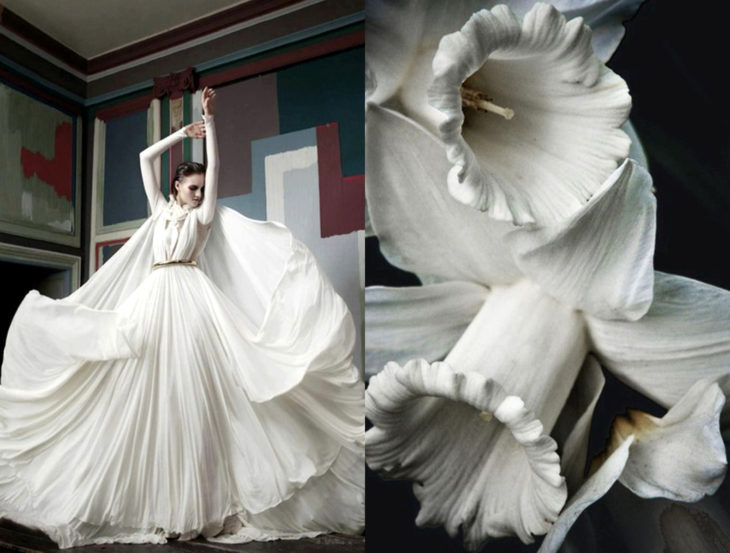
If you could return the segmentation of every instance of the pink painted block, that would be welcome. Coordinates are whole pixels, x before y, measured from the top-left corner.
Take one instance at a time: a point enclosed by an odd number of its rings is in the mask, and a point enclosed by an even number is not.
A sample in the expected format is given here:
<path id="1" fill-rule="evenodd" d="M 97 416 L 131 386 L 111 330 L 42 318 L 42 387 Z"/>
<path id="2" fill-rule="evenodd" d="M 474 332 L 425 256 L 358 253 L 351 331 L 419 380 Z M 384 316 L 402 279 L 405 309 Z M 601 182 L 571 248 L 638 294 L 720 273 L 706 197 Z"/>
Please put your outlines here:
<path id="1" fill-rule="evenodd" d="M 59 196 L 71 201 L 72 193 L 73 148 L 72 141 L 72 124 L 65 122 L 56 127 L 54 138 L 54 155 L 53 159 L 47 159 L 41 154 L 21 146 L 20 159 L 23 167 L 24 177 L 29 178 L 36 174 L 40 180 L 50 185 Z"/>
<path id="2" fill-rule="evenodd" d="M 364 229 L 365 197 L 365 183 L 364 174 L 342 178 L 338 123 L 334 122 L 324 125 L 317 126 L 317 144 L 320 202 L 320 219 L 321 237 L 345 234 L 358 230 Z"/>

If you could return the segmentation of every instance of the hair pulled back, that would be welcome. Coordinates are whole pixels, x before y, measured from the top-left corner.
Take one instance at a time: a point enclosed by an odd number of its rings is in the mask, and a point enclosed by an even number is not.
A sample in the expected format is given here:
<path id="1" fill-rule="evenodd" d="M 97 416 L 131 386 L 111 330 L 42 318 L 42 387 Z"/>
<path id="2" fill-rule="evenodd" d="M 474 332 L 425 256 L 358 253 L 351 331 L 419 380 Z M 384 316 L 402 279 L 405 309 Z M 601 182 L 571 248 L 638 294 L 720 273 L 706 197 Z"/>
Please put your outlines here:
<path id="1" fill-rule="evenodd" d="M 182 181 L 183 178 L 194 174 L 205 174 L 205 167 L 202 163 L 186 161 L 177 165 L 174 176 L 171 181 L 170 190 L 171 194 L 175 197 L 177 197 L 177 190 L 175 186 L 175 181 Z"/>

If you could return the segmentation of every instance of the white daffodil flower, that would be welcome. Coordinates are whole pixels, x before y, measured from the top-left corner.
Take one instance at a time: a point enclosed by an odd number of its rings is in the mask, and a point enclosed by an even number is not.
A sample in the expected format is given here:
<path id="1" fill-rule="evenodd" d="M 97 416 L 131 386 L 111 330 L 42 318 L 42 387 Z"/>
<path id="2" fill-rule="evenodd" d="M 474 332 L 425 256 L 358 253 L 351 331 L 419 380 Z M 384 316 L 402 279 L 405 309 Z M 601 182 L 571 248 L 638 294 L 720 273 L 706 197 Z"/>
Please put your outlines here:
<path id="1" fill-rule="evenodd" d="M 452 195 L 461 202 L 487 212 L 493 218 L 518 224 L 555 222 L 578 210 L 627 156 L 632 142 L 622 127 L 627 122 L 631 101 L 625 82 L 607 68 L 594 53 L 591 30 L 578 15 L 583 14 L 595 25 L 603 60 L 609 56 L 624 31 L 619 18 L 632 12 L 640 2 L 556 2 L 559 8 L 570 7 L 566 15 L 546 3 L 514 2 L 475 12 L 477 2 L 430 2 L 393 4 L 375 1 L 367 4 L 368 105 L 379 105 L 399 112 L 442 138 L 451 166 L 446 182 Z"/>
<path id="2" fill-rule="evenodd" d="M 370 374 L 388 366 L 370 380 L 366 408 L 373 427 L 367 433 L 367 459 L 370 467 L 388 476 L 411 479 L 421 506 L 417 524 L 442 525 L 454 536 L 461 529 L 468 547 L 476 548 L 490 537 L 515 535 L 526 542 L 547 532 L 541 551 L 556 551 L 580 511 L 603 495 L 617 479 L 642 497 L 661 496 L 690 501 L 714 492 L 725 474 L 726 460 L 718 423 L 725 396 L 714 381 L 730 371 L 730 293 L 689 279 L 654 272 L 655 202 L 648 173 L 630 160 L 621 164 L 578 210 L 550 224 L 515 227 L 455 201 L 442 182 L 451 168 L 441 141 L 408 116 L 383 106 L 369 105 L 367 120 L 367 197 L 372 227 L 389 262 L 419 275 L 425 285 L 413 288 L 369 288 L 366 292 L 367 367 Z M 638 415 L 615 426 L 615 440 L 604 463 L 585 482 L 583 478 L 591 416 L 603 383 L 600 365 L 670 410 L 661 420 Z"/>
<path id="3" fill-rule="evenodd" d="M 399 97 L 406 88 L 427 88 L 429 82 L 414 82 L 415 78 L 427 75 L 442 36 L 458 31 L 473 14 L 482 9 L 491 9 L 500 4 L 507 4 L 519 19 L 535 5 L 535 0 L 452 0 L 446 3 L 435 0 L 366 0 L 366 69 L 368 81 L 366 93 L 367 102 L 394 108 L 400 103 Z M 604 62 L 608 60 L 615 50 L 624 34 L 623 22 L 633 15 L 643 0 L 555 0 L 546 2 L 554 6 L 569 19 L 580 17 L 591 27 L 593 48 L 599 59 Z"/>

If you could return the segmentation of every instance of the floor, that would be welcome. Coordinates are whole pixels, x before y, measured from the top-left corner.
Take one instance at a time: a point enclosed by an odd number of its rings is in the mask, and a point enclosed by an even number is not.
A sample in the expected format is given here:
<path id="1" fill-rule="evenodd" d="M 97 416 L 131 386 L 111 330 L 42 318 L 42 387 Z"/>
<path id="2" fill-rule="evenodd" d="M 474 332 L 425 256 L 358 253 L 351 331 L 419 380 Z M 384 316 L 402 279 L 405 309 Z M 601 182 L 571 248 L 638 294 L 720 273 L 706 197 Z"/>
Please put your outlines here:
<path id="1" fill-rule="evenodd" d="M 259 542 L 244 544 L 227 544 L 211 543 L 201 539 L 182 542 L 172 541 L 164 545 L 138 544 L 125 545 L 121 544 L 93 545 L 62 550 L 67 553 L 171 553 L 180 552 L 211 553 L 232 552 L 255 553 L 365 553 L 365 538 L 361 536 L 348 536 L 332 534 L 310 539 L 292 540 L 268 542 Z M 58 546 L 42 533 L 17 525 L 9 521 L 0 520 L 0 552 L 43 553 L 58 550 Z"/>

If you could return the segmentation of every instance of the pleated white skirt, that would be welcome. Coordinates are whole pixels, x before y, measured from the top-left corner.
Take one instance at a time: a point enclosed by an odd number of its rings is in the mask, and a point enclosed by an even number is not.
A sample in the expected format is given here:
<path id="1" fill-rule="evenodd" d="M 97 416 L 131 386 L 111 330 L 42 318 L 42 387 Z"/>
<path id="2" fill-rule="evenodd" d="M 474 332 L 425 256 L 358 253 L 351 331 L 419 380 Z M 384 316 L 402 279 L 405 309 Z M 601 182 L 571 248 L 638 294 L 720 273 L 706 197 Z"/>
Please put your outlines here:
<path id="1" fill-rule="evenodd" d="M 61 548 L 90 543 L 127 542 L 164 542 L 168 536 L 219 536 L 222 541 L 261 540 L 315 535 L 325 531 L 356 532 L 363 526 L 362 385 L 351 363 L 332 359 L 320 364 L 304 357 L 300 361 L 311 368 L 268 401 L 249 397 L 249 380 L 275 379 L 282 364 L 296 363 L 296 352 L 281 356 L 270 336 L 264 338 L 199 268 L 172 264 L 153 271 L 113 314 L 71 306 L 48 306 L 57 323 L 79 326 L 61 329 L 53 336 L 38 337 L 35 352 L 13 362 L 32 367 L 41 355 L 52 355 L 55 348 L 72 358 L 92 333 L 96 349 L 131 350 L 132 356 L 78 355 L 80 361 L 43 377 L 41 386 L 0 386 L 0 515 L 46 532 Z M 52 301 L 31 292 L 15 317 L 22 326 L 24 308 L 38 318 L 38 305 Z"/>

